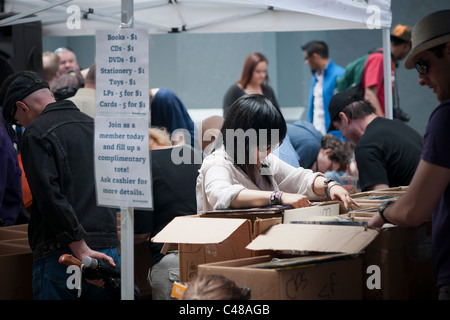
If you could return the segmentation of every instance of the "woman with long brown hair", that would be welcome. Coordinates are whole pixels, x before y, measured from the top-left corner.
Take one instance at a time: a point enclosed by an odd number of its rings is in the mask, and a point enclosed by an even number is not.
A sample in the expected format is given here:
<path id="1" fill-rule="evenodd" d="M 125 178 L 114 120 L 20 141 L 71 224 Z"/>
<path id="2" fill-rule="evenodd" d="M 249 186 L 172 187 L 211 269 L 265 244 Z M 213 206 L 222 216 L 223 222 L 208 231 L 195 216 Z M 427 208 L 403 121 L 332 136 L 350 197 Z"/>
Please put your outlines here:
<path id="1" fill-rule="evenodd" d="M 241 76 L 238 82 L 232 85 L 227 92 L 224 97 L 223 105 L 224 113 L 225 114 L 228 108 L 240 97 L 246 94 L 259 94 L 264 96 L 267 98 L 279 109 L 278 103 L 273 90 L 269 85 L 269 78 L 267 70 L 268 66 L 268 61 L 264 55 L 258 52 L 255 52 L 248 55 L 245 61 Z"/>
<path id="2" fill-rule="evenodd" d="M 269 205 L 287 205 L 297 208 L 311 205 L 309 200 L 341 200 L 347 209 L 354 205 L 359 206 L 344 188 L 335 181 L 327 178 L 320 172 L 315 173 L 311 170 L 302 168 L 294 168 L 272 154 L 283 143 L 287 131 L 285 119 L 279 110 L 264 96 L 258 94 L 244 95 L 230 106 L 224 117 L 224 122 L 221 129 L 221 139 L 216 140 L 216 150 L 205 158 L 200 168 L 196 186 L 197 212 L 216 210 L 263 207 Z"/>

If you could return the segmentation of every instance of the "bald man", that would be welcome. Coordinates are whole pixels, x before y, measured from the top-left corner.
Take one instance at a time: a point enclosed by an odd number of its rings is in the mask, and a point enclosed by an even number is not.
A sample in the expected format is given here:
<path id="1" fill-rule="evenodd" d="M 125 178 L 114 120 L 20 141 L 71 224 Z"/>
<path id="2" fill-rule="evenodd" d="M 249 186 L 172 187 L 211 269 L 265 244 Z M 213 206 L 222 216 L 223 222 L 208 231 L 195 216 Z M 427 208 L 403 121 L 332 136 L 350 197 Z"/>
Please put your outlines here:
<path id="1" fill-rule="evenodd" d="M 0 91 L 0 96 L 4 97 L 2 105 L 4 119 L 11 123 L 23 125 L 25 129 L 22 140 L 22 153 L 23 165 L 33 197 L 28 233 L 30 246 L 33 252 L 33 298 L 49 300 L 58 299 L 68 300 L 77 299 L 106 299 L 111 298 L 108 291 L 83 280 L 81 297 L 77 297 L 79 291 L 68 289 L 66 283 L 68 276 L 66 272 L 67 267 L 57 262 L 59 257 L 66 252 L 81 260 L 86 256 L 97 259 L 105 259 L 113 266 L 119 263 L 118 247 L 120 243 L 118 238 L 116 213 L 114 208 L 98 207 L 96 202 L 94 160 L 94 120 L 79 110 L 71 101 L 63 100 L 56 102 L 47 82 L 35 73 L 29 72 L 21 72 L 13 75 L 5 80 Z"/>

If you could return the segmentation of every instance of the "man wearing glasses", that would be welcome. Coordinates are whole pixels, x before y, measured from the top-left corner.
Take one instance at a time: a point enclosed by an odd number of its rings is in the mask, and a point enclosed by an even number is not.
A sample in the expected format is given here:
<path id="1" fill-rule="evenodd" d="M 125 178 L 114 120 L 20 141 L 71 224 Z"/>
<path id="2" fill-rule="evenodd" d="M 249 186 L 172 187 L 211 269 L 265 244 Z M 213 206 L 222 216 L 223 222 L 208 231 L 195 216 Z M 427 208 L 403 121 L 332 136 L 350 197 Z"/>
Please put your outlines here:
<path id="1" fill-rule="evenodd" d="M 412 50 L 405 62 L 405 68 L 410 69 L 415 67 L 419 74 L 419 84 L 431 88 L 441 103 L 431 114 L 425 135 L 423 149 L 418 167 L 406 193 L 394 203 L 388 202 L 382 204 L 379 209 L 379 213 L 373 216 L 368 225 L 379 227 L 386 223 L 391 223 L 401 226 L 418 226 L 427 221 L 432 220 L 433 256 L 439 291 L 439 299 L 446 300 L 450 299 L 450 156 L 450 142 L 448 128 L 450 121 L 450 10 L 443 10 L 431 14 L 425 17 L 414 26 L 412 33 Z"/>
<path id="2" fill-rule="evenodd" d="M 59 258 L 64 253 L 72 254 L 80 260 L 87 256 L 97 259 L 105 259 L 112 265 L 119 264 L 118 248 L 117 221 L 115 209 L 96 206 L 93 145 L 94 137 L 94 122 L 92 118 L 83 113 L 70 101 L 64 100 L 56 102 L 47 82 L 35 73 L 25 71 L 11 75 L 4 81 L 0 90 L 3 117 L 7 122 L 25 126 L 21 147 L 24 170 L 26 174 L 33 197 L 28 234 L 30 246 L 33 252 L 33 299 L 76 299 L 78 292 L 67 288 L 66 281 L 68 277 L 65 265 L 57 263 Z M 83 281 L 81 298 L 90 299 L 109 299 L 107 290 Z"/>

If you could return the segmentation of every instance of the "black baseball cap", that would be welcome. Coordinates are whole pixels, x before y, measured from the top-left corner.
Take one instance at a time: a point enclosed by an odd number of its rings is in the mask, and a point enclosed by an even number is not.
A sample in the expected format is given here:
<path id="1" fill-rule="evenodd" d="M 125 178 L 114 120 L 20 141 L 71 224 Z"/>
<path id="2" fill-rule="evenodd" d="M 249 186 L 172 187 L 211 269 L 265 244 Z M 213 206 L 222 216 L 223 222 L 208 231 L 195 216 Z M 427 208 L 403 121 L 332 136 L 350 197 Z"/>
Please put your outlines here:
<path id="1" fill-rule="evenodd" d="M 49 85 L 43 78 L 36 74 L 31 72 L 24 72 L 26 73 L 15 74 L 10 77 L 16 77 L 8 86 L 6 90 L 2 104 L 3 114 L 4 119 L 11 124 L 13 122 L 12 111 L 17 107 L 15 102 L 22 100 L 34 92 L 41 89 L 46 88 L 50 89 Z M 6 78 L 5 82 L 9 81 Z"/>
<path id="2" fill-rule="evenodd" d="M 333 131 L 338 129 L 333 125 L 333 121 L 337 120 L 339 114 L 345 107 L 354 102 L 363 101 L 363 95 L 359 92 L 357 87 L 353 87 L 342 92 L 335 94 L 330 101 L 329 106 L 330 124 L 327 132 Z"/>

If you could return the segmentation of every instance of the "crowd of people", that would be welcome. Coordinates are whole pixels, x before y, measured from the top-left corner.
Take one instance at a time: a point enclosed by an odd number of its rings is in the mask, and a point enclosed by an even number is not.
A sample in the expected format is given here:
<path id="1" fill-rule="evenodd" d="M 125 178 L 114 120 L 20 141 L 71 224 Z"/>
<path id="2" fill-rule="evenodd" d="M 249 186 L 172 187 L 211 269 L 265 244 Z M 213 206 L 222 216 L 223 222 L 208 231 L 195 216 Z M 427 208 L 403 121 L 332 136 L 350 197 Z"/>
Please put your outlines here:
<path id="1" fill-rule="evenodd" d="M 413 27 L 396 25 L 391 35 L 392 65 L 393 80 L 401 59 L 407 69 L 417 68 L 420 85 L 431 87 L 441 103 L 431 114 L 425 136 L 421 137 L 408 123 L 409 116 L 395 103 L 393 120 L 385 117 L 382 50 L 375 49 L 367 56 L 358 85 L 337 91 L 336 84 L 345 74 L 345 68 L 333 63 L 326 42 L 314 40 L 301 46 L 304 60 L 312 72 L 307 119 L 287 124 L 268 77 L 268 61 L 262 53 L 254 52 L 246 57 L 240 79 L 230 86 L 223 99 L 223 114 L 206 118 L 199 124 L 194 123 L 181 99 L 169 88 L 149 88 L 150 103 L 149 148 L 151 155 L 152 188 L 154 204 L 151 212 L 135 210 L 135 243 L 148 242 L 151 261 L 148 277 L 153 299 L 169 300 L 174 281 L 179 281 L 177 250 L 162 253 L 162 245 L 149 241 L 176 216 L 193 215 L 204 211 L 285 205 L 295 208 L 309 206 L 316 200 L 338 200 L 349 210 L 359 207 L 347 189 L 336 180 L 343 174 L 356 176 L 362 191 L 409 185 L 407 192 L 395 202 L 385 202 L 369 222 L 369 226 L 380 227 L 386 222 L 402 226 L 417 226 L 431 219 L 433 228 L 433 251 L 440 299 L 450 299 L 450 239 L 448 235 L 450 220 L 450 178 L 449 147 L 445 132 L 450 115 L 450 9 L 427 15 Z M 81 297 L 66 287 L 66 267 L 57 261 L 66 252 L 81 260 L 86 256 L 106 261 L 112 266 L 120 265 L 117 209 L 97 205 L 95 192 L 94 133 L 96 98 L 95 63 L 82 71 L 72 50 L 60 48 L 52 52 L 43 52 L 43 74 L 23 70 L 6 78 L 0 88 L 1 119 L 0 142 L 1 154 L 0 227 L 28 222 L 29 243 L 33 253 L 33 295 L 35 299 L 111 299 L 102 282 L 84 279 Z M 198 277 L 186 294 L 186 299 L 214 299 L 220 286 L 225 299 L 249 299 L 244 289 L 220 277 Z M 173 152 L 191 155 L 189 159 L 202 159 L 201 163 L 195 162 L 176 164 L 171 160 Z M 177 135 L 180 129 L 188 135 Z M 395 94 L 395 81 L 391 87 Z"/>

